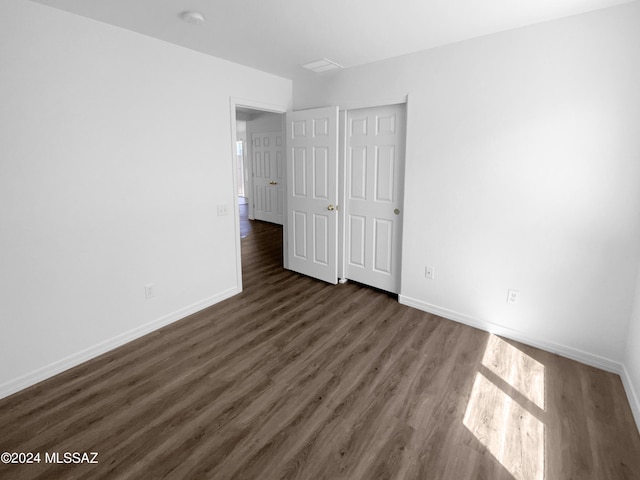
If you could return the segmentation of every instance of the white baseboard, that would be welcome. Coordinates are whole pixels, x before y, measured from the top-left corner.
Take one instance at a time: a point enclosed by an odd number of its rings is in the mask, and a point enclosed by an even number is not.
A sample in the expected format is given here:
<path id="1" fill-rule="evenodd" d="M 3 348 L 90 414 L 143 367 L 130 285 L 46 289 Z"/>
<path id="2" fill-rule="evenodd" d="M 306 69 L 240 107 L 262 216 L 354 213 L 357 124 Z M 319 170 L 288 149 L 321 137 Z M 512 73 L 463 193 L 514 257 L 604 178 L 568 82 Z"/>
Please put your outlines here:
<path id="1" fill-rule="evenodd" d="M 473 317 L 402 295 L 398 297 L 400 303 L 415 308 L 498 335 L 548 351 L 594 367 L 620 375 L 638 430 L 640 431 L 640 399 L 625 365 L 618 362 L 570 347 L 530 336 L 509 328 L 473 318 Z"/>
<path id="2" fill-rule="evenodd" d="M 0 385 L 0 399 L 10 395 L 69 369 L 129 342 L 181 319 L 233 296 L 240 292 L 239 288 L 234 287 L 211 297 L 209 297 L 164 316 L 146 323 L 110 339 L 66 357 L 15 379 Z"/>
<path id="3" fill-rule="evenodd" d="M 623 373 L 623 365 L 619 362 L 550 341 L 530 336 L 513 329 L 474 318 L 470 316 L 409 297 L 400 295 L 399 303 L 409 306 L 452 320 L 498 335 L 557 354 L 600 369 L 618 374 Z"/>
<path id="4" fill-rule="evenodd" d="M 627 395 L 634 418 L 639 431 L 640 431 L 640 398 L 638 395 L 638 393 L 634 387 L 631 378 L 625 365 L 623 365 L 622 371 L 620 375 Z"/>

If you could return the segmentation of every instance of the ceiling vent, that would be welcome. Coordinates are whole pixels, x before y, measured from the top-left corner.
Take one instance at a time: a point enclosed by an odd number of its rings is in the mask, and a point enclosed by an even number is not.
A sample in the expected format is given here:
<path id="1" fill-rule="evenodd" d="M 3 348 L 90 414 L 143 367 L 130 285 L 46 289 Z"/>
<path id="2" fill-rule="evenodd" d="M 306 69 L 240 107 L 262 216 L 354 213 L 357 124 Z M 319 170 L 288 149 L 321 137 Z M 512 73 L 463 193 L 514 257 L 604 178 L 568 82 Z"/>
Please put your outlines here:
<path id="1" fill-rule="evenodd" d="M 342 69 L 342 66 L 330 60 L 325 58 L 315 61 L 302 65 L 302 67 L 317 73 L 325 72 L 338 69 Z"/>

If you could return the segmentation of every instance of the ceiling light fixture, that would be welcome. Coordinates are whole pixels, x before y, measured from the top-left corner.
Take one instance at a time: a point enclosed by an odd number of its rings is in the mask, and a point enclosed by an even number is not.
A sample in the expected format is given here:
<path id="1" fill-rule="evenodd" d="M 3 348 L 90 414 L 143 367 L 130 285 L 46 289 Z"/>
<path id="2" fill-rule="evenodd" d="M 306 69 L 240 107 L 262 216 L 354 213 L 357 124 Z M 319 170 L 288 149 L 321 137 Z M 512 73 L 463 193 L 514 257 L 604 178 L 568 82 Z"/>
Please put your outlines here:
<path id="1" fill-rule="evenodd" d="M 318 73 L 345 68 L 333 61 L 323 58 L 322 59 L 315 61 L 302 65 L 302 67 L 310 70 L 314 72 Z"/>
<path id="2" fill-rule="evenodd" d="M 184 11 L 178 15 L 180 18 L 187 23 L 194 24 L 200 24 L 205 22 L 205 18 L 203 14 L 199 12 L 195 11 Z"/>

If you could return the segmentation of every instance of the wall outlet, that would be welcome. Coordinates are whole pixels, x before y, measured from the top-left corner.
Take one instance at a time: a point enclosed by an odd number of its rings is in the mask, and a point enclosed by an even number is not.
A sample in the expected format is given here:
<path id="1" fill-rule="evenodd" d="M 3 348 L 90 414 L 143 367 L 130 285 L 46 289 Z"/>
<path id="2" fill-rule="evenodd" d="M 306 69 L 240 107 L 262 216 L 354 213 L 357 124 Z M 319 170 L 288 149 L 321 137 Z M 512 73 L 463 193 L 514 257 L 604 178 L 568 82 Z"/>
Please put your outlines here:
<path id="1" fill-rule="evenodd" d="M 220 216 L 225 216 L 229 214 L 229 208 L 227 204 L 221 204 L 217 206 L 217 215 Z"/>
<path id="2" fill-rule="evenodd" d="M 145 298 L 146 299 L 150 299 L 155 297 L 155 284 L 148 284 L 144 286 Z"/>
<path id="3" fill-rule="evenodd" d="M 430 266 L 425 266 L 425 278 L 430 280 L 434 279 L 434 267 Z"/>
<path id="4" fill-rule="evenodd" d="M 515 304 L 518 303 L 519 297 L 519 292 L 515 290 L 508 290 L 507 303 L 511 304 Z"/>

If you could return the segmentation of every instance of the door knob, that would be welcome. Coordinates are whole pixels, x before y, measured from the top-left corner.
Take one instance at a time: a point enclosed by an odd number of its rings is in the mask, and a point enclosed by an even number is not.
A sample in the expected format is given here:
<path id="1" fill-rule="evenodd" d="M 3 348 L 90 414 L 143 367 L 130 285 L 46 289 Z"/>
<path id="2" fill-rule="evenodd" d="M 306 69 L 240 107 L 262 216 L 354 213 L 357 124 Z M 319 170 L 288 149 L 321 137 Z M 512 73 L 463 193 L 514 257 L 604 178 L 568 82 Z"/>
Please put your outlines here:
<path id="1" fill-rule="evenodd" d="M 399 215 L 400 213 L 400 211 L 397 207 L 395 210 L 394 208 L 394 213 L 395 215 Z"/>
<path id="2" fill-rule="evenodd" d="M 278 182 L 277 181 L 273 181 L 273 180 L 268 183 L 272 185 L 277 185 Z"/>
<path id="3" fill-rule="evenodd" d="M 331 211 L 335 210 L 335 209 L 334 205 L 330 204 L 327 208 L 327 210 Z"/>

